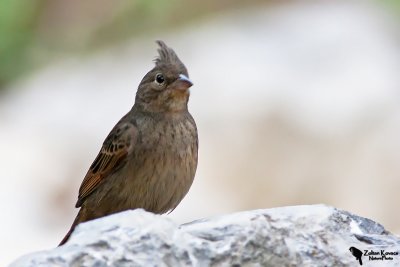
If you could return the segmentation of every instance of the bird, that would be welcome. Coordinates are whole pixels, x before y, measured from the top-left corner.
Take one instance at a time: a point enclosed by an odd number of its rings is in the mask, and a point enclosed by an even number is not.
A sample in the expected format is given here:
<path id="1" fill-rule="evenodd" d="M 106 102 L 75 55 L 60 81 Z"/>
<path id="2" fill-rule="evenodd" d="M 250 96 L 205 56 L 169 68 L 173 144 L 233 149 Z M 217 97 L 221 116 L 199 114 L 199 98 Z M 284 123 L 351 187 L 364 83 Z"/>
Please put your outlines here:
<path id="1" fill-rule="evenodd" d="M 130 111 L 120 119 L 105 139 L 99 153 L 89 168 L 79 189 L 78 199 L 75 206 L 79 211 L 70 229 L 58 246 L 65 244 L 78 224 L 84 222 L 126 210 L 140 208 L 153 213 L 160 214 L 173 211 L 189 191 L 195 176 L 198 160 L 198 135 L 196 123 L 188 110 L 189 89 L 193 84 L 189 77 L 187 69 L 175 52 L 162 41 L 155 41 L 158 45 L 158 57 L 154 60 L 155 66 L 144 76 L 138 87 L 134 103 Z"/>
<path id="2" fill-rule="evenodd" d="M 362 263 L 362 255 L 363 255 L 362 251 L 361 251 L 358 249 L 354 247 L 350 247 L 349 249 L 352 254 L 356 259 L 357 260 L 358 260 L 360 265 L 364 265 Z"/>

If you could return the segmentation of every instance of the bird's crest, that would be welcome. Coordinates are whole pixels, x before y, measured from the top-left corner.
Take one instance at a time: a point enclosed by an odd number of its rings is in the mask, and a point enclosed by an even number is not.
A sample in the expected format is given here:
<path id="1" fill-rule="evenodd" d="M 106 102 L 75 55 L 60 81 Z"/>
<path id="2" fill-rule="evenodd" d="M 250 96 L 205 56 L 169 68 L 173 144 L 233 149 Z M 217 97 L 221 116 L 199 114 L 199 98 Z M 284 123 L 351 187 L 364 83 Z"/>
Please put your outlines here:
<path id="1" fill-rule="evenodd" d="M 183 65 L 183 64 L 180 60 L 176 54 L 173 49 L 169 48 L 163 41 L 159 40 L 156 41 L 156 42 L 159 46 L 158 52 L 159 54 L 159 58 L 158 56 L 155 60 L 156 65 L 166 64 L 179 65 Z"/>

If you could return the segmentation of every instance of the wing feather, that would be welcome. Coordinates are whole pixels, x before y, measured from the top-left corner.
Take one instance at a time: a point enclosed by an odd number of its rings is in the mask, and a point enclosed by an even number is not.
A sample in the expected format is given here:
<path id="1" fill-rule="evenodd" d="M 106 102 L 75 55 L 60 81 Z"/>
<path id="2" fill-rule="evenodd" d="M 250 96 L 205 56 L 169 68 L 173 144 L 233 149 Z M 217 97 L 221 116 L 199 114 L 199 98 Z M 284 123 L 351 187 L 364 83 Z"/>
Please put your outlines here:
<path id="1" fill-rule="evenodd" d="M 89 196 L 97 187 L 103 181 L 111 174 L 125 164 L 127 156 L 133 148 L 136 139 L 137 131 L 136 127 L 132 123 L 123 123 L 118 123 L 106 138 L 99 153 L 90 167 L 80 187 L 79 191 L 78 200 L 75 206 L 80 208 L 87 196 Z"/>

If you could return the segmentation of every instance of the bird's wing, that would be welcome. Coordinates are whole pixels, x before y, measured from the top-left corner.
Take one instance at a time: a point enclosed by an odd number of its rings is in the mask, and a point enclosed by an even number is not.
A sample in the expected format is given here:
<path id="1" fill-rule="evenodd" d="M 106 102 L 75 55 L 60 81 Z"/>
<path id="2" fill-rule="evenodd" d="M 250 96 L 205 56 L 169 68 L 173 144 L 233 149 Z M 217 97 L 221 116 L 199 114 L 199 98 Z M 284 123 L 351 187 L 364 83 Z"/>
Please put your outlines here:
<path id="1" fill-rule="evenodd" d="M 137 135 L 137 129 L 131 122 L 122 122 L 122 121 L 116 125 L 105 140 L 99 153 L 90 167 L 80 187 L 79 191 L 78 200 L 75 206 L 80 207 L 84 201 L 84 199 L 94 191 L 98 185 L 112 173 L 124 165 L 128 154 L 132 151 Z"/>

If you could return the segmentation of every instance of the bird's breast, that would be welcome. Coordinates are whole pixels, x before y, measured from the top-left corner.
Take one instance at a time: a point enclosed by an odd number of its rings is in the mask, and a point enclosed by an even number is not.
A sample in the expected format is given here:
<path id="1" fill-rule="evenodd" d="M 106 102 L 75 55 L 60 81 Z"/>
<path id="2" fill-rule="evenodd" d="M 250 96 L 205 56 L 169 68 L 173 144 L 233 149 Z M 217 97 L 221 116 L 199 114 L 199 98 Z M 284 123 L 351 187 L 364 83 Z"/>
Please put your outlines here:
<path id="1" fill-rule="evenodd" d="M 198 143 L 196 126 L 192 119 L 182 119 L 180 120 L 150 121 L 142 122 L 141 126 L 139 121 L 138 124 L 139 135 L 134 148 L 134 152 L 128 160 L 127 169 L 128 176 L 127 191 L 135 192 L 135 196 L 131 196 L 130 200 L 137 203 L 140 202 L 144 209 L 158 213 L 162 213 L 174 208 L 187 193 L 193 181 L 197 166 L 197 159 Z"/>

